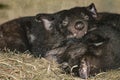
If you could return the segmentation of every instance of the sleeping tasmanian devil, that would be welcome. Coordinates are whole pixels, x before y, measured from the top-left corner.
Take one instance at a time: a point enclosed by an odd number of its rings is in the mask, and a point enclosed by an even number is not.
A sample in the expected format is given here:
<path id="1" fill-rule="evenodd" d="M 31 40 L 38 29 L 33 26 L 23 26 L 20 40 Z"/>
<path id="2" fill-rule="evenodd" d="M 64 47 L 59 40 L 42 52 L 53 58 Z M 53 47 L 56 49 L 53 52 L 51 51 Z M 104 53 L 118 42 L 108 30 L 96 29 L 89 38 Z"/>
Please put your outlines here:
<path id="1" fill-rule="evenodd" d="M 54 59 L 59 63 L 63 63 L 63 66 L 61 67 L 65 68 L 70 69 L 69 72 L 73 72 L 76 75 L 80 76 L 81 78 L 85 78 L 85 79 L 92 75 L 94 75 L 97 73 L 111 69 L 114 69 L 120 67 L 120 61 L 119 63 L 120 57 L 120 49 L 119 51 L 120 43 L 120 34 L 119 27 L 114 25 L 115 24 L 109 23 L 111 21 L 105 18 L 105 14 L 100 14 L 98 15 L 103 15 L 102 18 L 91 23 L 94 26 L 89 26 L 87 31 L 89 31 L 81 37 L 83 38 L 79 38 L 79 36 L 75 36 L 71 38 L 68 38 L 68 40 L 62 43 L 64 43 L 61 47 L 54 49 L 48 52 L 45 56 L 45 58 L 52 60 Z M 117 24 L 119 22 L 112 20 L 114 21 L 112 22 Z M 80 11 L 80 10 L 81 9 L 77 10 Z M 108 17 L 107 14 L 106 17 Z M 113 14 L 108 14 L 111 15 Z M 118 16 L 120 15 L 115 15 Z M 107 22 L 104 22 L 105 21 Z M 75 39 L 76 38 L 78 39 Z"/>
<path id="2" fill-rule="evenodd" d="M 87 7 L 76 8 L 78 7 L 67 10 L 64 10 L 54 13 L 49 14 L 45 13 L 38 14 L 36 17 L 34 16 L 23 17 L 12 20 L 11 20 L 0 25 L 0 49 L 7 48 L 8 48 L 11 50 L 15 50 L 23 52 L 27 50 L 31 51 L 32 54 L 38 57 L 40 55 L 44 56 L 45 53 L 50 50 L 66 39 L 71 38 L 75 36 L 77 37 L 81 37 L 87 33 L 88 25 L 90 25 L 91 21 L 94 21 L 96 17 L 96 15 L 95 11 L 94 6 L 91 5 Z M 77 10 L 81 9 L 80 10 L 80 11 Z"/>
<path id="3" fill-rule="evenodd" d="M 72 8 L 68 10 L 64 10 L 56 13 L 53 13 L 55 14 L 47 17 L 40 14 L 36 15 L 36 20 L 41 23 L 43 23 L 46 30 L 49 34 L 50 35 L 52 35 L 48 38 L 46 38 L 46 42 L 48 42 L 44 44 L 48 45 L 52 45 L 52 48 L 58 47 L 59 43 L 60 45 L 62 41 L 63 43 L 65 39 L 66 40 L 70 38 L 80 38 L 84 36 L 88 31 L 88 28 L 91 28 L 91 23 L 94 24 L 93 21 L 94 23 L 97 17 L 96 9 L 94 5 L 95 4 L 92 4 L 86 7 L 78 7 Z M 43 45 L 39 43 L 39 39 L 36 39 L 33 43 L 33 44 L 37 44 L 39 45 L 35 47 L 38 47 L 40 49 L 42 46 Z M 40 36 L 36 36 L 39 38 L 40 38 Z M 49 39 L 50 37 L 51 39 L 51 40 Z M 49 51 L 48 49 L 47 51 Z"/>
<path id="4" fill-rule="evenodd" d="M 100 72 L 106 71 L 110 69 L 115 69 L 119 67 L 120 67 L 120 61 L 119 63 L 120 57 L 120 49 L 119 51 L 120 43 L 120 32 L 115 29 L 114 30 L 114 26 L 108 25 L 98 25 L 98 27 L 94 30 L 90 32 L 89 32 L 81 39 L 70 39 L 63 44 L 65 45 L 61 45 L 61 47 L 54 49 L 48 52 L 45 57 L 46 58 L 50 60 L 56 60 L 58 63 L 63 64 L 62 67 L 66 71 L 70 73 L 74 73 L 74 75 L 76 75 L 82 78 L 86 78 L 85 79 L 96 74 Z"/>

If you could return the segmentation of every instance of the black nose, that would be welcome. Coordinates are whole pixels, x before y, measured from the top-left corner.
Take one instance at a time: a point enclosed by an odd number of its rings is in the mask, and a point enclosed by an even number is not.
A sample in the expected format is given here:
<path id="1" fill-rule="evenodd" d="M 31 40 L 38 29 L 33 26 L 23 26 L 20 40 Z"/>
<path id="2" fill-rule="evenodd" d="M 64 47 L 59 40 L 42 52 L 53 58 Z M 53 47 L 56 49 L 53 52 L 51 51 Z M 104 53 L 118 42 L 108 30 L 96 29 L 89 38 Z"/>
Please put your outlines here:
<path id="1" fill-rule="evenodd" d="M 74 26 L 76 30 L 83 30 L 85 26 L 85 23 L 82 21 L 77 21 Z"/>

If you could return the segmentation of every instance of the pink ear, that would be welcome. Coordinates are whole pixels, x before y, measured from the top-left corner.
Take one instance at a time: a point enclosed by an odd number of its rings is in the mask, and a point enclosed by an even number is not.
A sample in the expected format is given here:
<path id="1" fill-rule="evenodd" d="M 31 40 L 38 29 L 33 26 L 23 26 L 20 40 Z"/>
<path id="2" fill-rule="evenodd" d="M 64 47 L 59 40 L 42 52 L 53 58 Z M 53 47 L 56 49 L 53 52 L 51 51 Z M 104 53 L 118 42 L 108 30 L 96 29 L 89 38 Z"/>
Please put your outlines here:
<path id="1" fill-rule="evenodd" d="M 97 16 L 97 11 L 95 6 L 93 2 L 92 4 L 90 4 L 87 8 L 87 10 L 91 12 L 93 17 L 96 18 Z"/>
<path id="2" fill-rule="evenodd" d="M 45 29 L 49 31 L 52 29 L 51 25 L 53 21 L 52 18 L 53 20 L 53 15 L 51 14 L 37 14 L 35 20 L 38 22 L 43 22 Z"/>
<path id="3" fill-rule="evenodd" d="M 48 19 L 42 19 L 46 30 L 50 31 L 52 29 L 51 25 L 52 23 L 53 22 L 48 20 Z"/>

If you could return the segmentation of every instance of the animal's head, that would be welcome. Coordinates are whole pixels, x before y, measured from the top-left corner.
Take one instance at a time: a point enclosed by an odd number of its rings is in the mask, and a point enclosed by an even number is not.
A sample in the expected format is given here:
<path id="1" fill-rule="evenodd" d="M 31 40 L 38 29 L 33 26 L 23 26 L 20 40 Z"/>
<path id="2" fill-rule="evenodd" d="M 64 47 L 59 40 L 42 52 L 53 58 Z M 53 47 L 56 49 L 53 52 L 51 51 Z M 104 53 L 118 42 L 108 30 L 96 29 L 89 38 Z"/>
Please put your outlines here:
<path id="1" fill-rule="evenodd" d="M 74 43 L 68 47 L 68 48 L 62 55 L 60 58 L 60 61 L 62 58 L 63 62 L 62 60 L 63 63 L 66 62 L 64 66 L 64 63 L 63 65 L 65 69 L 69 67 L 70 70 L 69 71 L 75 75 L 76 75 L 82 78 L 86 78 L 85 79 L 92 75 L 94 75 L 99 72 L 102 71 L 106 70 L 112 66 L 113 60 L 113 52 L 110 50 L 112 50 L 108 39 L 99 39 L 103 37 L 96 35 L 95 35 L 87 38 L 85 39 L 88 39 L 82 42 Z M 89 39 L 92 38 L 91 40 Z M 66 64 L 67 62 L 67 66 Z M 110 61 L 112 62 L 109 62 Z M 106 63 L 103 63 L 104 62 Z"/>
<path id="2" fill-rule="evenodd" d="M 44 16 L 40 14 L 39 13 L 36 17 L 36 20 L 40 22 L 43 22 L 46 30 L 53 32 L 54 30 L 64 37 L 65 38 L 74 38 L 72 37 L 80 38 L 86 34 L 88 30 L 90 24 L 93 23 L 94 23 L 94 22 L 97 17 L 97 12 L 95 7 L 94 4 L 92 4 L 86 7 L 77 7 L 67 10 L 63 10 L 53 14 L 49 15 L 44 15 Z"/>
<path id="3" fill-rule="evenodd" d="M 92 4 L 87 7 L 76 7 L 69 10 L 65 12 L 61 15 L 60 16 L 61 20 L 60 18 L 59 23 L 58 21 L 54 24 L 58 24 L 56 26 L 56 28 L 61 34 L 67 38 L 71 38 L 75 37 L 76 38 L 80 38 L 86 34 L 92 22 L 93 25 L 95 20 L 96 20 L 97 16 L 97 12 L 95 7 L 94 4 Z"/>

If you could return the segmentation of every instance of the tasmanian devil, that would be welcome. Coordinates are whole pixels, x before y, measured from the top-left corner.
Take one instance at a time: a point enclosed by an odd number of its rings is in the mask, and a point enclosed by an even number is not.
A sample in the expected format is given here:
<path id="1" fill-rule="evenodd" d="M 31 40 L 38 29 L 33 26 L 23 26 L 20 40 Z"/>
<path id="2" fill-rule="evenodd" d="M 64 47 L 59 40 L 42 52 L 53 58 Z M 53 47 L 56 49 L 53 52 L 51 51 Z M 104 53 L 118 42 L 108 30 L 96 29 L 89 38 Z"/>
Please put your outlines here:
<path id="1" fill-rule="evenodd" d="M 35 23 L 33 22 L 37 23 L 35 22 L 33 16 L 28 16 L 30 17 L 23 17 L 12 20 L 4 23 L 0 25 L 0 49 L 7 48 L 11 49 L 9 50 L 14 50 L 16 49 L 18 51 L 25 52 L 23 51 L 30 50 L 30 46 L 27 36 L 27 29 L 33 25 L 32 23 Z M 38 23 L 37 25 L 39 25 Z"/>
<path id="2" fill-rule="evenodd" d="M 37 15 L 36 17 L 32 16 L 18 18 L 4 23 L 0 25 L 0 34 L 1 44 L 0 48 L 2 49 L 4 48 L 8 48 L 11 50 L 15 50 L 15 49 L 19 51 L 23 52 L 27 50 L 31 51 L 33 55 L 37 56 L 42 55 L 42 56 L 56 44 L 60 44 L 59 43 L 67 38 L 75 37 L 82 37 L 85 33 L 86 35 L 88 28 L 88 24 L 89 26 L 90 22 L 95 20 L 96 16 L 97 16 L 95 6 L 91 4 L 90 6 L 86 7 L 82 7 L 78 8 L 78 7 L 67 10 L 63 10 L 52 14 L 42 13 Z M 80 11 L 77 10 L 81 9 L 80 10 Z"/>
<path id="3" fill-rule="evenodd" d="M 119 27 L 114 25 L 115 24 L 108 23 L 111 21 L 103 18 L 101 18 L 97 23 L 92 26 L 97 26 L 91 31 L 86 33 L 82 38 L 82 42 L 78 40 L 78 41 L 75 40 L 76 41 L 72 42 L 74 44 L 71 44 L 71 40 L 70 39 L 70 44 L 69 44 L 65 47 L 58 49 L 55 49 L 56 52 L 55 53 L 54 55 L 56 59 L 59 63 L 64 63 L 64 62 L 68 64 L 69 66 L 74 67 L 76 64 L 77 66 L 77 68 L 73 68 L 76 70 L 73 72 L 83 78 L 87 78 L 91 75 L 95 75 L 95 74 L 100 72 L 101 71 L 105 71 L 111 69 L 117 68 L 120 67 L 119 58 L 120 60 L 120 49 L 119 51 L 120 43 L 120 34 Z M 48 51 L 47 58 L 49 58 L 49 53 Z M 69 43 L 69 38 L 67 42 L 67 43 Z M 50 52 L 50 56 L 51 54 L 53 52 Z M 105 16 L 104 14 L 102 17 Z M 62 52 L 61 50 L 62 48 Z M 104 22 L 105 21 L 107 22 Z M 73 40 L 75 39 L 72 39 Z M 57 51 L 58 50 L 58 53 Z"/>
<path id="4" fill-rule="evenodd" d="M 120 61 L 119 63 L 120 57 L 120 49 L 119 51 L 120 43 L 120 32 L 115 29 L 114 30 L 114 26 L 108 25 L 99 25 L 97 29 L 92 31 L 88 33 L 82 38 L 82 43 L 81 40 L 76 43 L 76 41 L 68 47 L 67 48 L 63 53 L 58 54 L 58 62 L 63 63 L 65 62 L 66 63 L 70 66 L 71 66 L 71 68 L 77 65 L 77 67 L 72 70 L 75 74 L 80 76 L 82 78 L 88 78 L 89 76 L 97 74 L 97 73 L 111 69 L 114 69 L 120 67 Z"/>
<path id="5" fill-rule="evenodd" d="M 71 9 L 65 10 L 60 11 L 50 15 L 40 14 L 36 15 L 36 22 L 37 20 L 40 24 L 43 23 L 44 25 L 44 27 L 46 31 L 47 34 L 48 32 L 46 39 L 45 37 L 44 41 L 42 41 L 38 38 L 41 38 L 41 35 L 36 35 L 37 39 L 33 41 L 33 45 L 34 44 L 36 45 L 32 48 L 35 50 L 37 50 L 38 54 L 42 54 L 44 56 L 45 53 L 53 48 L 54 47 L 59 45 L 55 45 L 58 44 L 67 39 L 77 37 L 75 38 L 80 38 L 86 34 L 88 30 L 88 28 L 91 24 L 91 22 L 95 21 L 95 20 L 97 16 L 96 10 L 94 5 L 92 4 L 90 5 L 86 7 L 76 7 Z M 34 50 L 33 52 L 35 52 Z"/>

